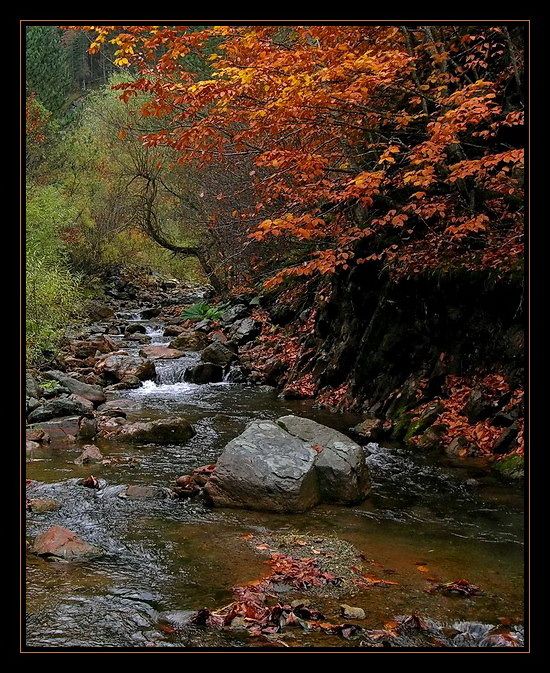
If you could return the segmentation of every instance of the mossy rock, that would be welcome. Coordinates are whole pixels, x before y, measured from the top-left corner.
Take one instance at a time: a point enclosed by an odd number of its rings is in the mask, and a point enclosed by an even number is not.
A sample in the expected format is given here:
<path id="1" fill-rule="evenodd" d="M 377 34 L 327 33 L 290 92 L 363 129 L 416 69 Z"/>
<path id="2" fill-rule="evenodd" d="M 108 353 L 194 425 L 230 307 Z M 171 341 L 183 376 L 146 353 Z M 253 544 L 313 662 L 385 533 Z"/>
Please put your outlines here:
<path id="1" fill-rule="evenodd" d="M 524 479 L 524 456 L 515 454 L 517 455 L 512 455 L 495 462 L 493 468 L 497 473 L 498 475 L 507 480 L 518 481 Z"/>
<path id="2" fill-rule="evenodd" d="M 407 443 L 415 436 L 421 434 L 428 424 L 424 418 L 420 417 L 412 421 L 409 425 L 404 438 L 405 442 Z"/>
<path id="3" fill-rule="evenodd" d="M 401 409 L 395 417 L 394 428 L 392 433 L 394 438 L 400 440 L 404 438 L 408 434 L 411 423 L 412 414 L 404 409 Z"/>

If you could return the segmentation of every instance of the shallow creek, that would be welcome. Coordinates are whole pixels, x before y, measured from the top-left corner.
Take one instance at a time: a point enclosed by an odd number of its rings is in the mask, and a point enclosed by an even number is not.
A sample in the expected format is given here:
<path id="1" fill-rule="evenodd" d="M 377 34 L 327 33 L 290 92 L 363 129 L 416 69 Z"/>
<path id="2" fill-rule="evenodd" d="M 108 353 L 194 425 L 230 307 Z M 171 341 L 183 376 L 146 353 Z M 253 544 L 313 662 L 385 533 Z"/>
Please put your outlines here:
<path id="1" fill-rule="evenodd" d="M 122 484 L 171 486 L 175 478 L 199 466 L 214 462 L 227 442 L 241 432 L 252 418 L 274 419 L 288 413 L 306 416 L 345 432 L 358 419 L 315 410 L 310 403 L 279 400 L 275 392 L 238 384 L 195 385 L 182 382 L 184 369 L 199 358 L 192 352 L 181 359 L 157 361 L 158 382 L 116 395 L 128 401 L 127 415 L 131 421 L 180 414 L 193 423 L 197 434 L 184 446 L 138 446 L 98 440 L 97 444 L 105 457 L 136 457 L 140 462 L 134 465 L 74 465 L 81 448 L 53 443 L 32 456 L 27 464 L 27 478 L 39 481 L 31 497 L 53 497 L 61 503 L 59 511 L 27 514 L 28 540 L 54 523 L 65 526 L 106 551 L 102 558 L 86 564 L 53 563 L 27 555 L 27 645 L 49 647 L 179 647 L 262 646 L 239 632 L 224 632 L 193 626 L 174 631 L 162 628 L 163 614 L 220 607 L 232 601 L 231 588 L 267 575 L 266 558 L 247 537 L 284 533 L 339 539 L 352 544 L 363 556 L 369 574 L 399 582 L 334 598 L 310 597 L 311 603 L 337 622 L 340 602 L 364 608 L 366 628 L 380 628 L 395 616 L 415 612 L 447 624 L 456 621 L 523 623 L 523 494 L 486 479 L 479 465 L 452 466 L 400 448 L 369 445 L 368 462 L 373 483 L 371 497 L 355 507 L 320 506 L 303 515 L 282 515 L 234 510 L 213 510 L 196 500 L 129 500 L 116 497 Z M 474 599 L 426 594 L 428 576 L 446 582 L 465 577 L 485 592 Z M 357 646 L 340 638 L 294 629 L 284 639 L 289 646 Z M 92 473 L 108 483 L 100 492 L 78 486 L 75 481 Z M 143 320 L 153 343 L 166 343 L 162 325 Z M 293 590 L 281 600 L 285 602 L 307 594 Z"/>

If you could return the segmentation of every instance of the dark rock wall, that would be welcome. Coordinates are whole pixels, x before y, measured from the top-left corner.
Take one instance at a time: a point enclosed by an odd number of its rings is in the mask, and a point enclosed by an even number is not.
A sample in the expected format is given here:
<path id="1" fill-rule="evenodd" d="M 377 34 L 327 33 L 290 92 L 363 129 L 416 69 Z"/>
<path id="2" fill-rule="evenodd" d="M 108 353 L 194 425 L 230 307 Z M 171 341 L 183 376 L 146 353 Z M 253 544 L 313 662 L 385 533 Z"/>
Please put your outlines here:
<path id="1" fill-rule="evenodd" d="M 379 414 L 388 411 L 394 393 L 412 379 L 428 378 L 427 397 L 437 395 L 447 374 L 468 375 L 482 370 L 497 371 L 507 374 L 513 386 L 522 386 L 524 361 L 523 288 L 521 281 L 494 283 L 486 276 L 459 275 L 405 280 L 396 283 L 390 282 L 373 266 L 364 265 L 334 279 L 331 298 L 319 309 L 316 326 L 318 342 L 317 361 L 312 369 L 321 386 L 337 386 L 346 381 L 350 382 L 352 395 L 363 409 Z"/>

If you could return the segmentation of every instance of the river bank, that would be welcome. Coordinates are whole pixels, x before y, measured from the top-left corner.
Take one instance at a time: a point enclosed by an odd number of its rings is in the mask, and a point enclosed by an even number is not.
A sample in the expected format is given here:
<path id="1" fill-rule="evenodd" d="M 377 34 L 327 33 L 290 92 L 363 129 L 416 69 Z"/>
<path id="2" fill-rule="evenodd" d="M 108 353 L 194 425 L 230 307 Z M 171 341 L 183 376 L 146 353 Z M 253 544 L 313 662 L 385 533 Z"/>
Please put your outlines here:
<path id="1" fill-rule="evenodd" d="M 518 646 L 522 643 L 523 599 L 523 523 L 521 490 L 498 481 L 481 458 L 455 460 L 446 455 L 414 451 L 402 443 L 362 438 L 372 486 L 368 499 L 350 507 L 322 504 L 300 515 L 213 508 L 201 499 L 174 498 L 176 478 L 217 460 L 224 447 L 253 420 L 274 420 L 289 413 L 312 419 L 348 434 L 365 418 L 361 415 L 315 408 L 314 400 L 283 398 L 254 373 L 254 351 L 264 315 L 258 306 L 228 307 L 234 313 L 222 328 L 183 321 L 181 307 L 201 300 L 202 292 L 174 285 L 135 298 L 133 289 L 114 288 L 110 300 L 79 333 L 69 335 L 54 366 L 89 386 L 98 386 L 106 401 L 91 401 L 40 371 L 34 376 L 43 396 L 33 399 L 29 422 L 27 461 L 28 535 L 27 580 L 28 646 L 203 647 L 267 647 Z M 97 559 L 60 563 L 32 553 L 33 540 L 53 526 L 63 526 L 103 552 Z M 138 423 L 154 423 L 167 418 L 181 418 L 193 426 L 195 434 L 184 441 L 153 443 L 121 436 L 118 428 Z M 215 342 L 217 356 L 230 358 L 205 372 L 200 351 Z M 59 399 L 79 413 L 44 419 L 44 410 L 59 408 Z M 94 443 L 102 456 L 94 462 L 79 460 L 84 446 Z M 446 585 L 463 578 L 481 593 L 461 591 Z M 248 617 L 234 607 L 247 586 Z M 268 595 L 262 602 L 252 588 L 260 585 Z M 93 475 L 99 489 L 81 485 Z M 32 502 L 54 501 L 45 511 Z M 363 610 L 347 614 L 342 604 Z M 218 379 L 222 379 L 197 383 L 197 376 Z M 280 557 L 294 561 L 285 569 Z M 236 358 L 227 354 L 235 343 Z"/>

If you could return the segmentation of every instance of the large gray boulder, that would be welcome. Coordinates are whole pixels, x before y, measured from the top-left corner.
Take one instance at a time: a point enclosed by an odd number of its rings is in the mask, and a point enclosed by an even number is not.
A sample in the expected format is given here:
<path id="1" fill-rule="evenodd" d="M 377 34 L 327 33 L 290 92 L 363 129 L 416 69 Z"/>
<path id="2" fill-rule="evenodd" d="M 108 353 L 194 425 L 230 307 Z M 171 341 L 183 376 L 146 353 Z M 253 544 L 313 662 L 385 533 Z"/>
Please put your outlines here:
<path id="1" fill-rule="evenodd" d="M 214 505 L 280 512 L 300 512 L 308 510 L 320 501 L 317 474 L 314 468 L 316 452 L 301 440 L 289 434 L 278 425 L 270 421 L 254 421 L 247 426 L 243 433 L 228 443 L 217 462 L 215 471 L 204 489 Z"/>
<path id="2" fill-rule="evenodd" d="M 321 496 L 324 501 L 345 504 L 351 504 L 363 500 L 367 495 L 369 488 L 369 480 L 364 451 L 361 447 L 342 433 L 305 418 L 289 415 L 278 419 L 277 423 L 285 430 L 293 436 L 302 440 L 316 452 L 315 469 L 317 473 Z"/>
<path id="3" fill-rule="evenodd" d="M 101 386 L 91 385 L 78 380 L 58 370 L 52 370 L 45 373 L 46 378 L 56 381 L 66 388 L 72 393 L 90 401 L 96 406 L 105 402 L 107 400 Z"/>

